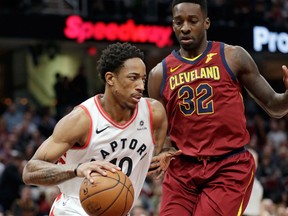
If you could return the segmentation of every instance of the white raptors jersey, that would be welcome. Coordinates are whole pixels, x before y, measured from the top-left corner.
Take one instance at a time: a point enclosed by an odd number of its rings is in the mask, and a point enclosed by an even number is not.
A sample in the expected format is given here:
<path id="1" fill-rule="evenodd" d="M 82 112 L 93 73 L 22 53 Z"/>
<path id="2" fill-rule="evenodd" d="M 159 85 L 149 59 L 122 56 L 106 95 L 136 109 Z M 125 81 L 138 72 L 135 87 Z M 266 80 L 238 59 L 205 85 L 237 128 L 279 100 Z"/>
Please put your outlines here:
<path id="1" fill-rule="evenodd" d="M 137 200 L 143 186 L 153 153 L 154 147 L 154 142 L 152 134 L 152 113 L 149 102 L 144 98 L 141 99 L 136 108 L 132 117 L 124 124 L 119 124 L 109 117 L 100 104 L 99 95 L 97 95 L 85 101 L 80 105 L 86 112 L 90 119 L 90 130 L 88 139 L 84 147 L 79 147 L 75 146 L 71 149 L 59 160 L 66 164 L 75 164 L 87 162 L 94 160 L 103 160 L 111 162 L 122 168 L 122 170 L 130 179 L 133 185 L 135 194 L 134 203 Z M 59 185 L 61 192 L 69 196 L 79 197 L 79 190 L 81 182 L 84 179 L 78 176 Z"/>

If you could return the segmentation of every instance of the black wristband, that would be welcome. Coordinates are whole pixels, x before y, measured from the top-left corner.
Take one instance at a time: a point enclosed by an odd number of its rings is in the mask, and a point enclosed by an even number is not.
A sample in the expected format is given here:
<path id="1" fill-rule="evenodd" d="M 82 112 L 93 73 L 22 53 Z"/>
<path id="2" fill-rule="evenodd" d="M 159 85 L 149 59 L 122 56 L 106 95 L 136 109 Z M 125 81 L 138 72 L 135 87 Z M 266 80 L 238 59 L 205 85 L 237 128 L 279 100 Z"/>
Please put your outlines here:
<path id="1" fill-rule="evenodd" d="M 74 172 L 75 176 L 79 176 L 77 174 L 77 171 L 78 167 L 83 163 L 80 163 L 75 167 Z"/>

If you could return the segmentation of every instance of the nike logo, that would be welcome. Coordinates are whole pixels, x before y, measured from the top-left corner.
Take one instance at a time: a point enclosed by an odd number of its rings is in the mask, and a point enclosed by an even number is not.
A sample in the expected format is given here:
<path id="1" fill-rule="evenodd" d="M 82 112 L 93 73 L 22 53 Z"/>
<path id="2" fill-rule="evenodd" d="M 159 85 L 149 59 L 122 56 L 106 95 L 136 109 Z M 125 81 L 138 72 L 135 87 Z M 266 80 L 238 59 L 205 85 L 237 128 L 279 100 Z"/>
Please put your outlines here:
<path id="1" fill-rule="evenodd" d="M 106 127 L 100 130 L 99 131 L 97 127 L 96 131 L 96 134 L 98 134 L 102 132 L 108 128 L 109 126 Z"/>
<path id="2" fill-rule="evenodd" d="M 181 64 L 173 68 L 171 66 L 170 71 L 172 73 L 178 69 L 183 65 Z"/>

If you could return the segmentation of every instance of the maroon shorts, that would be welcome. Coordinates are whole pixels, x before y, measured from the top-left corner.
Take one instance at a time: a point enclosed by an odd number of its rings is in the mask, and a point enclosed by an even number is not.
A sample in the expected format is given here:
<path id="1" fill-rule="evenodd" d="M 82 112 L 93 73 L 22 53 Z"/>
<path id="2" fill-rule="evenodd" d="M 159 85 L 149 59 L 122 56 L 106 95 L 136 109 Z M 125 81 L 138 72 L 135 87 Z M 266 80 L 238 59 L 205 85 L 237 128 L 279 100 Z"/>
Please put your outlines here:
<path id="1" fill-rule="evenodd" d="M 251 192 L 253 184 L 255 171 L 255 162 L 251 153 L 246 150 L 219 160 L 212 160 L 206 159 L 198 161 L 191 157 L 184 156 L 180 156 L 171 161 L 170 166 L 166 173 L 162 187 L 162 198 L 160 208 L 160 216 L 241 216 L 246 208 Z"/>

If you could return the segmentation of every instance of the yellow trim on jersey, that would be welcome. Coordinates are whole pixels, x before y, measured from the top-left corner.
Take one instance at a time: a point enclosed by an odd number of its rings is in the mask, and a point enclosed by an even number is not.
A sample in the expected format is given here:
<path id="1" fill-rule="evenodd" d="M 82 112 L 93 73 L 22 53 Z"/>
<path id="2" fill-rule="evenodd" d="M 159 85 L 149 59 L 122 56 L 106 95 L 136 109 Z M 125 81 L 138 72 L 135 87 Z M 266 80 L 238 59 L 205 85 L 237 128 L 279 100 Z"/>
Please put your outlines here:
<path id="1" fill-rule="evenodd" d="M 244 196 L 241 202 L 241 204 L 238 211 L 237 216 L 241 216 L 242 214 L 242 210 L 243 208 Z M 248 188 L 248 187 L 251 183 L 254 177 L 254 173 L 253 170 L 248 184 L 245 190 L 245 193 L 243 194 L 245 194 Z"/>
<path id="2" fill-rule="evenodd" d="M 202 54 L 202 53 L 197 56 L 193 58 L 189 58 L 182 56 L 184 59 L 191 61 L 193 61 L 200 57 Z"/>

